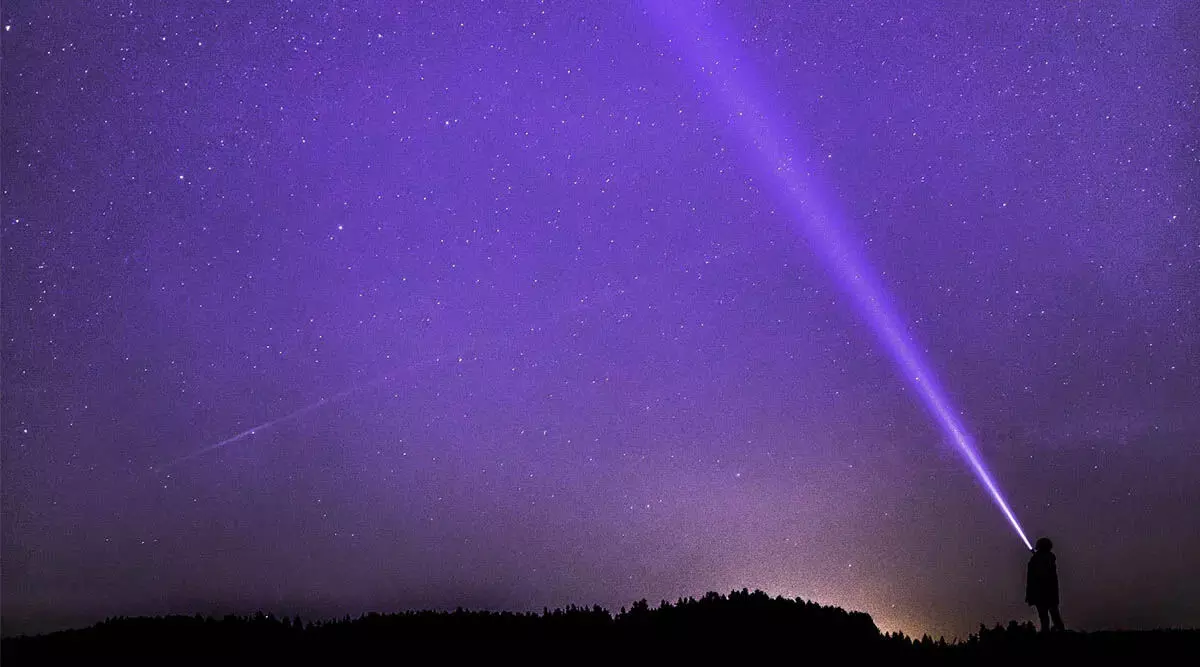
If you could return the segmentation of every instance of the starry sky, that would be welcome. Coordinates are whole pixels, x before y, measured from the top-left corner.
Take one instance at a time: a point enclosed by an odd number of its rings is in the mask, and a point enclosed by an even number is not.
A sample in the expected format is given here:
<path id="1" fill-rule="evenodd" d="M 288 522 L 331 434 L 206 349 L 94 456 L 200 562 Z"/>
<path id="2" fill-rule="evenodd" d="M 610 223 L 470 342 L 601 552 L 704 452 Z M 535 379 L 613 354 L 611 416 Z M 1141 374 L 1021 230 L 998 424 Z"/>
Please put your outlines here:
<path id="1" fill-rule="evenodd" d="M 745 587 L 868 611 L 883 629 L 959 636 L 983 623 L 1032 617 L 1022 598 L 1027 550 L 963 462 L 803 222 L 772 174 L 791 173 L 818 190 L 837 228 L 877 280 L 1029 534 L 1055 539 L 1067 625 L 1092 629 L 1200 625 L 1200 530 L 1200 71 L 1199 6 L 1182 0 L 1130 3 L 721 3 L 469 2 L 6 3 L 2 19 L 2 609 L 5 634 L 83 625 L 110 615 L 271 611 L 315 617 L 417 608 L 539 609 L 572 603 L 618 606 Z M 740 104 L 779 132 L 765 147 Z"/>

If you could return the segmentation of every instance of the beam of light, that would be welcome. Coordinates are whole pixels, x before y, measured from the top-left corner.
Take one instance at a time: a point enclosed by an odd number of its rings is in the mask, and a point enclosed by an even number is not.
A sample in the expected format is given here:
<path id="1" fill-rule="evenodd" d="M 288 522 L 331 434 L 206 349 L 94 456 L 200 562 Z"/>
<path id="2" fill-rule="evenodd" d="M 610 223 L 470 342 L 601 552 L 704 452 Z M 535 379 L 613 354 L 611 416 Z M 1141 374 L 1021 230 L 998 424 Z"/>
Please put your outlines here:
<path id="1" fill-rule="evenodd" d="M 650 0 L 651 13 L 683 57 L 693 62 L 699 70 L 698 92 L 711 91 L 727 116 L 730 129 L 744 138 L 758 158 L 768 181 L 785 207 L 795 233 L 807 239 L 854 302 L 893 359 L 905 381 L 910 385 L 1026 546 L 1032 549 L 1028 538 L 978 452 L 974 442 L 894 309 L 889 304 L 888 294 L 840 228 L 836 207 L 822 198 L 815 178 L 794 163 L 793 157 L 807 152 L 798 150 L 799 138 L 785 134 L 767 113 L 767 107 L 753 91 L 766 89 L 757 83 L 736 47 L 725 47 L 726 43 L 736 44 L 738 40 L 725 37 L 721 26 L 701 8 L 683 0 Z"/>

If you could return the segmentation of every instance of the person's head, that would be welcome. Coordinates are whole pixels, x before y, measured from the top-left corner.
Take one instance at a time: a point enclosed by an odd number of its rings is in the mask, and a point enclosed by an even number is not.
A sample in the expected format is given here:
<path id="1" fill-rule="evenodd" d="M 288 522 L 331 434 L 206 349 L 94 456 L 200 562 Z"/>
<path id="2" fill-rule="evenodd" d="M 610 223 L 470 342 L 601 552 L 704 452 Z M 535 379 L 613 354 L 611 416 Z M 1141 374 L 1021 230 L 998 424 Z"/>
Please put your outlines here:
<path id="1" fill-rule="evenodd" d="M 1035 551 L 1040 552 L 1048 552 L 1052 550 L 1053 544 L 1049 538 L 1045 537 L 1040 537 L 1035 544 Z"/>

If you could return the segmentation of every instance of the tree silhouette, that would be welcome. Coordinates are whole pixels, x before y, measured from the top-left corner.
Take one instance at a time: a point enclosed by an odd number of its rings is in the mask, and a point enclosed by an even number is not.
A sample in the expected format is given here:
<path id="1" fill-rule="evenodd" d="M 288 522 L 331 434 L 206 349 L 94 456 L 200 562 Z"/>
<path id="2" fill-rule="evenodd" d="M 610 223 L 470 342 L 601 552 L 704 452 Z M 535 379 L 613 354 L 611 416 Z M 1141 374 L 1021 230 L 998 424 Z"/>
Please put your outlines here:
<path id="1" fill-rule="evenodd" d="M 0 647 L 5 665 L 91 663 L 228 665 L 455 662 L 472 661 L 673 663 L 726 661 L 793 663 L 818 660 L 864 661 L 882 660 L 936 664 L 1010 664 L 1014 661 L 1110 662 L 1180 655 L 1200 655 L 1200 630 L 1038 634 L 1031 622 L 984 626 L 961 642 L 923 636 L 917 641 L 899 632 L 881 633 L 868 614 L 743 589 L 723 595 L 714 592 L 651 606 L 645 598 L 614 615 L 599 606 L 544 609 L 541 614 L 480 611 L 373 613 L 324 622 L 256 613 L 250 616 L 170 616 L 155 618 L 111 618 L 88 628 L 30 637 L 5 638 Z"/>

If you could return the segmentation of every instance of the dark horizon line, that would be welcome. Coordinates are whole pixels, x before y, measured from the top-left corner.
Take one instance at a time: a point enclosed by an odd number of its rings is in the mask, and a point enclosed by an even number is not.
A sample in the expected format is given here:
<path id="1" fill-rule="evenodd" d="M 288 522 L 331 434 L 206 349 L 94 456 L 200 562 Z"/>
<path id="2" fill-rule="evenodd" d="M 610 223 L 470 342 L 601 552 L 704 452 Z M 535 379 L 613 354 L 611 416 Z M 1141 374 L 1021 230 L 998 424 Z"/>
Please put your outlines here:
<path id="1" fill-rule="evenodd" d="M 916 635 L 901 630 L 883 631 L 869 612 L 818 602 L 798 596 L 771 595 L 757 588 L 753 590 L 744 587 L 725 594 L 710 590 L 701 596 L 680 596 L 673 602 L 663 598 L 654 606 L 645 597 L 620 606 L 617 612 L 599 604 L 583 605 L 572 603 L 552 608 L 544 604 L 541 611 L 531 610 L 525 611 L 484 607 L 470 608 L 458 605 L 453 608 L 409 608 L 390 611 L 364 610 L 354 614 L 305 613 L 300 611 L 280 614 L 260 608 L 253 611 L 215 611 L 169 612 L 153 614 L 113 614 L 85 624 L 39 631 L 6 632 L 13 620 L 6 614 L 0 613 L 0 640 L 41 637 L 91 630 L 107 624 L 129 621 L 164 621 L 176 619 L 199 619 L 218 622 L 230 620 L 249 621 L 265 619 L 275 622 L 303 623 L 305 627 L 351 623 L 370 618 L 467 615 L 530 618 L 542 618 L 571 613 L 606 614 L 613 622 L 634 612 L 636 608 L 651 612 L 663 609 L 679 609 L 683 604 L 726 603 L 740 597 L 765 599 L 776 602 L 780 601 L 867 618 L 882 637 L 899 637 L 919 641 Z M 1071 628 L 1072 633 L 1089 635 L 1176 632 L 1200 632 L 1200 627 L 1169 626 L 1149 629 L 1108 628 L 1093 630 Z M 927 632 L 922 632 L 921 637 L 944 642 L 959 642 L 968 640 L 974 633 L 968 632 L 965 637 L 940 635 L 936 639 Z M 981 620 L 978 624 L 979 629 L 1001 629 L 1006 626 L 997 620 L 991 628 Z M 1023 625 L 1030 622 L 1011 619 L 1007 625 Z M 18 625 L 39 625 L 35 621 Z"/>

